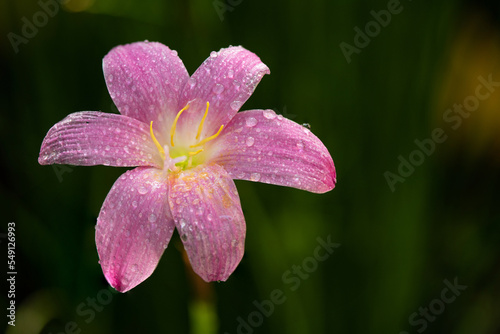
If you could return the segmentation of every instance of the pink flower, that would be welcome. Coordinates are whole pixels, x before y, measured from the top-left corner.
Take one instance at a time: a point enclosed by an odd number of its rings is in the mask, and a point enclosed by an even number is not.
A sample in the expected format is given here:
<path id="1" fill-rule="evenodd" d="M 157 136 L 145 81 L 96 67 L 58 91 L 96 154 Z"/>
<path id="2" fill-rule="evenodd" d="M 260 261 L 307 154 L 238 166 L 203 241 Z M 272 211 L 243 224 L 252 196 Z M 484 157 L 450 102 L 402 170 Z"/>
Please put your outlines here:
<path id="1" fill-rule="evenodd" d="M 256 55 L 241 47 L 231 47 L 212 53 L 191 77 L 176 52 L 159 43 L 139 42 L 114 48 L 103 58 L 103 69 L 107 88 L 121 115 L 90 111 L 72 113 L 51 128 L 43 141 L 38 161 L 42 164 L 103 165 L 122 167 L 138 167 L 128 171 L 118 178 L 105 199 L 97 220 L 96 243 L 102 269 L 107 281 L 119 292 L 128 291 L 151 275 L 169 242 L 173 232 L 177 228 L 194 271 L 206 281 L 225 281 L 234 270 L 243 256 L 246 227 L 237 190 L 232 179 L 242 179 L 292 187 L 321 194 L 334 188 L 336 176 L 333 160 L 322 142 L 306 128 L 268 110 L 251 110 L 237 113 L 269 69 Z"/>

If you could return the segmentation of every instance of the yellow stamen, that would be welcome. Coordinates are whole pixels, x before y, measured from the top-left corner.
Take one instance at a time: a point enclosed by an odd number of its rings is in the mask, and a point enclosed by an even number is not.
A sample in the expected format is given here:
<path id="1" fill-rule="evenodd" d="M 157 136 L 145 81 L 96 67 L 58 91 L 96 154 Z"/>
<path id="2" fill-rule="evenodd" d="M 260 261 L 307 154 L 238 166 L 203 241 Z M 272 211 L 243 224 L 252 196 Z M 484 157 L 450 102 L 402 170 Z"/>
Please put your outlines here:
<path id="1" fill-rule="evenodd" d="M 157 148 L 161 155 L 163 160 L 165 159 L 165 154 L 164 150 L 160 144 L 157 140 L 154 135 L 153 128 L 153 121 L 151 121 L 150 126 L 150 134 Z"/>
<path id="2" fill-rule="evenodd" d="M 207 142 L 212 140 L 219 136 L 224 126 L 225 125 L 221 125 L 219 129 L 216 134 L 213 135 L 204 139 L 198 143 L 194 145 L 191 145 L 188 147 L 192 148 L 197 147 L 203 145 Z"/>
<path id="3" fill-rule="evenodd" d="M 194 152 L 190 152 L 187 154 L 191 157 L 203 151 L 205 149 L 200 149 Z"/>
<path id="4" fill-rule="evenodd" d="M 202 119 L 200 123 L 196 137 L 196 141 L 197 139 L 198 141 L 201 134 L 203 127 L 204 122 L 206 117 L 207 117 L 209 106 L 209 102 L 207 101 L 206 105 L 206 110 Z"/>
<path id="5" fill-rule="evenodd" d="M 179 118 L 183 111 L 189 108 L 189 104 L 188 103 L 185 107 L 180 110 L 176 116 L 176 117 L 173 124 L 170 132 L 171 142 L 171 146 L 174 147 L 174 142 L 173 140 L 176 128 L 176 125 Z"/>

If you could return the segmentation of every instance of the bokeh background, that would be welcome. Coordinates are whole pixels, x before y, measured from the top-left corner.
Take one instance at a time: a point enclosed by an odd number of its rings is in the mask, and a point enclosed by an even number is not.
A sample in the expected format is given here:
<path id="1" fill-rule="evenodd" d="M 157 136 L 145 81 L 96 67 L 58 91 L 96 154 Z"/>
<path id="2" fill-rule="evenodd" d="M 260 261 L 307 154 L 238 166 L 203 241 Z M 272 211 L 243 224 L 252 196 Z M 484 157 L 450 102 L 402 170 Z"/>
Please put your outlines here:
<path id="1" fill-rule="evenodd" d="M 373 13 L 395 5 L 396 1 L 326 0 L 301 1 L 211 0 L 70 0 L 62 4 L 54 1 L 2 0 L 0 4 L 0 110 L 2 177 L 0 185 L 2 272 L 7 273 L 7 222 L 16 223 L 16 327 L 8 326 L 2 313 L 2 330 L 9 334 L 62 333 L 412 333 L 500 333 L 500 212 L 499 208 L 500 126 L 500 87 L 492 85 L 490 95 L 465 116 L 461 116 L 452 123 L 443 119 L 448 109 L 474 97 L 481 78 L 500 81 L 500 7 L 497 1 L 401 1 L 387 25 L 371 31 L 368 44 L 346 58 L 340 44 L 355 46 L 356 26 L 364 32 L 366 24 L 374 20 Z M 152 276 L 128 293 L 120 294 L 109 288 L 102 274 L 94 243 L 94 227 L 102 202 L 115 180 L 126 169 L 106 167 L 41 166 L 36 163 L 40 145 L 48 129 L 71 112 L 86 110 L 117 112 L 108 94 L 102 74 L 101 59 L 113 46 L 146 39 L 161 42 L 176 50 L 191 74 L 213 50 L 239 44 L 256 53 L 271 70 L 242 109 L 270 108 L 299 123 L 307 123 L 329 149 L 337 166 L 338 182 L 336 189 L 323 195 L 258 183 L 236 181 L 247 223 L 246 251 L 242 262 L 226 283 L 199 284 L 186 267 L 177 233 Z M 401 157 L 407 160 L 418 147 L 414 140 L 426 140 L 440 127 L 446 137 L 411 173 L 390 186 L 387 172 L 397 175 Z M 283 275 L 312 256 L 321 237 L 341 245 L 304 278 L 291 274 L 300 284 L 295 290 Z M 259 307 L 277 289 L 283 291 L 285 302 L 274 305 L 272 315 L 258 316 Z M 36 16 L 41 26 L 20 44 L 11 42 L 13 35 L 22 36 L 24 25 Z M 467 287 L 452 293 L 444 291 L 449 304 L 442 299 L 446 281 Z M 39 13 L 48 2 L 58 10 L 44 22 Z M 3 305 L 7 302 L 7 287 L 0 294 Z"/>

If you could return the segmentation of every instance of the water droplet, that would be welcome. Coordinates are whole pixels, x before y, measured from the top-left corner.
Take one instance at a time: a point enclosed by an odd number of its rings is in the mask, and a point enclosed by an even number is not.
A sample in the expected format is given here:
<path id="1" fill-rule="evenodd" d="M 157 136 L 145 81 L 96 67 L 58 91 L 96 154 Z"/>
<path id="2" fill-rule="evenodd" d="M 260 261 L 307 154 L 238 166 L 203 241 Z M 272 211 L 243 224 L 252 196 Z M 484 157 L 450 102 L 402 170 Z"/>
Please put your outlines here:
<path id="1" fill-rule="evenodd" d="M 241 107 L 243 103 L 240 101 L 234 101 L 230 103 L 230 106 L 233 111 L 238 111 Z"/>
<path id="2" fill-rule="evenodd" d="M 181 237 L 182 241 L 186 242 L 188 239 L 187 235 L 185 234 L 184 233 Z"/>
<path id="3" fill-rule="evenodd" d="M 175 57 L 179 54 L 178 53 L 176 50 L 171 50 L 171 55 Z"/>
<path id="4" fill-rule="evenodd" d="M 296 146 L 299 150 L 300 151 L 302 152 L 304 148 L 304 145 L 302 141 L 298 141 L 300 142 L 297 142 Z"/>
<path id="5" fill-rule="evenodd" d="M 154 223 L 156 221 L 157 217 L 155 214 L 151 213 L 148 218 L 148 219 L 150 223 Z"/>
<path id="6" fill-rule="evenodd" d="M 182 230 L 186 225 L 186 220 L 182 218 L 180 220 L 180 226 Z"/>
<path id="7" fill-rule="evenodd" d="M 130 151 L 128 146 L 124 146 L 124 149 L 125 153 L 130 154 Z"/>
<path id="8" fill-rule="evenodd" d="M 272 110 L 264 110 L 263 112 L 263 116 L 267 119 L 273 120 L 272 119 L 276 118 L 276 113 Z"/>
<path id="9" fill-rule="evenodd" d="M 261 177 L 260 173 L 252 173 L 250 177 L 250 180 L 253 181 L 259 181 Z"/>
<path id="10" fill-rule="evenodd" d="M 137 208 L 138 204 L 137 205 L 137 201 L 133 201 L 132 203 L 132 207 L 135 208 Z"/>
<path id="11" fill-rule="evenodd" d="M 147 193 L 148 191 L 148 190 L 144 185 L 140 185 L 138 188 L 138 190 L 139 194 L 143 195 Z"/>
<path id="12" fill-rule="evenodd" d="M 234 76 L 234 71 L 233 70 L 229 70 L 227 75 L 228 77 L 228 78 L 232 79 Z"/>
<path id="13" fill-rule="evenodd" d="M 213 58 L 217 57 L 217 52 L 216 51 L 212 51 L 210 54 L 210 57 Z"/>
<path id="14" fill-rule="evenodd" d="M 253 146 L 254 142 L 254 138 L 252 137 L 247 137 L 246 140 L 246 142 L 245 142 L 248 147 L 249 147 Z"/>
<path id="15" fill-rule="evenodd" d="M 196 79 L 192 77 L 188 79 L 188 83 L 190 88 L 193 88 L 196 84 Z"/>
<path id="16" fill-rule="evenodd" d="M 258 123 L 257 119 L 253 117 L 248 117 L 250 118 L 247 118 L 245 122 L 246 122 L 246 126 L 248 127 L 252 127 L 256 125 Z"/>
<path id="17" fill-rule="evenodd" d="M 108 77 L 108 80 L 110 83 L 113 82 L 113 76 L 111 73 Z"/>
<path id="18" fill-rule="evenodd" d="M 109 151 L 110 150 L 110 146 L 108 144 L 105 148 L 106 151 Z"/>
<path id="19" fill-rule="evenodd" d="M 213 219 L 212 213 L 211 215 L 210 212 L 207 216 L 207 220 L 211 222 Z"/>
<path id="20" fill-rule="evenodd" d="M 285 118 L 281 115 L 276 116 L 278 117 L 278 121 L 279 119 L 280 121 L 284 119 Z"/>
<path id="21" fill-rule="evenodd" d="M 128 77 L 126 80 L 126 84 L 129 85 L 132 83 L 132 78 Z"/>
<path id="22" fill-rule="evenodd" d="M 213 88 L 212 90 L 216 95 L 221 94 L 224 90 L 224 86 L 221 84 L 217 83 Z"/>

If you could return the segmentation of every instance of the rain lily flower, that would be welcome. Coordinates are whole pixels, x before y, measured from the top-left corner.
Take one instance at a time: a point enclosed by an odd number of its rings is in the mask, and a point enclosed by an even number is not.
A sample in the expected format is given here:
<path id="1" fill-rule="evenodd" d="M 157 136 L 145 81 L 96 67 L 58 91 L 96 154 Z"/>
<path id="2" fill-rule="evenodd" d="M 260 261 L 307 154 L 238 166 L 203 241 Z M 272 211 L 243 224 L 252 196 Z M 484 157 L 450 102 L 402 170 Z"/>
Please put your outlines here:
<path id="1" fill-rule="evenodd" d="M 176 52 L 159 43 L 146 41 L 115 47 L 103 58 L 103 69 L 108 91 L 121 114 L 86 111 L 71 114 L 51 128 L 43 141 L 38 161 L 42 164 L 105 165 L 120 167 L 135 167 L 119 177 L 106 197 L 97 219 L 96 244 L 103 273 L 112 287 L 121 292 L 129 291 L 152 274 L 173 233 L 177 229 L 194 271 L 206 281 L 225 281 L 238 265 L 243 255 L 246 227 L 238 193 L 233 179 L 249 180 L 297 188 L 317 193 L 324 193 L 334 188 L 336 180 L 334 163 L 327 149 L 310 130 L 269 110 L 238 111 L 269 69 L 255 54 L 241 47 L 230 47 L 212 53 L 191 77 Z"/>

